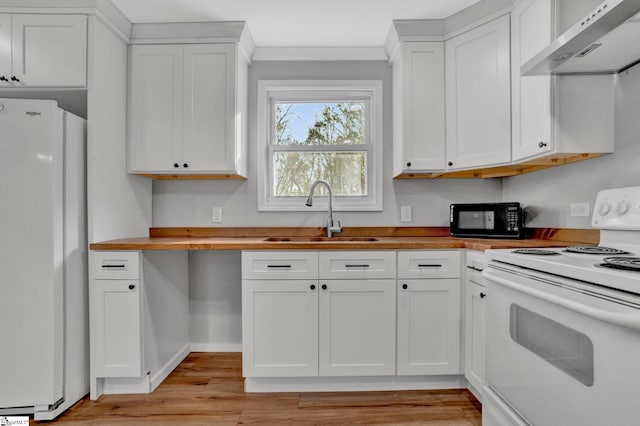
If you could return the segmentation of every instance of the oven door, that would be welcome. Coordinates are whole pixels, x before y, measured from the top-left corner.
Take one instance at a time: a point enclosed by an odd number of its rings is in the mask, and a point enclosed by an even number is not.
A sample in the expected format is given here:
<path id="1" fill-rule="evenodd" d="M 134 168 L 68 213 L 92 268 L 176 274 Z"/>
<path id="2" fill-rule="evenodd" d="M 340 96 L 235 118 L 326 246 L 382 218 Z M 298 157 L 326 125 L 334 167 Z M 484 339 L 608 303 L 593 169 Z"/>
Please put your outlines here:
<path id="1" fill-rule="evenodd" d="M 625 425 L 638 424 L 638 396 L 640 392 L 640 299 L 614 290 L 596 294 L 598 287 L 541 273 L 491 262 L 483 274 L 487 279 L 487 384 L 518 414 L 533 425 Z"/>

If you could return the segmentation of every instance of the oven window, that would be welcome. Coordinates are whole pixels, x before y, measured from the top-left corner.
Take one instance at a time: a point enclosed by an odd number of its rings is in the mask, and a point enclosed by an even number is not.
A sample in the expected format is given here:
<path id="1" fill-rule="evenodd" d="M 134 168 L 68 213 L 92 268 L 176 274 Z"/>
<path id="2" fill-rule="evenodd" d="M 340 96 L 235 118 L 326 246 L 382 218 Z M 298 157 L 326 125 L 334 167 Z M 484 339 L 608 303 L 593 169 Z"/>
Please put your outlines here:
<path id="1" fill-rule="evenodd" d="M 590 338 L 579 332 L 550 319 L 528 310 L 516 304 L 512 304 L 510 308 L 510 335 L 514 341 L 542 358 L 588 387 L 592 386 L 594 382 L 594 364 L 593 345 Z"/>
<path id="2" fill-rule="evenodd" d="M 459 229 L 472 229 L 493 230 L 495 222 L 494 219 L 495 215 L 494 211 L 460 211 L 458 225 Z"/>

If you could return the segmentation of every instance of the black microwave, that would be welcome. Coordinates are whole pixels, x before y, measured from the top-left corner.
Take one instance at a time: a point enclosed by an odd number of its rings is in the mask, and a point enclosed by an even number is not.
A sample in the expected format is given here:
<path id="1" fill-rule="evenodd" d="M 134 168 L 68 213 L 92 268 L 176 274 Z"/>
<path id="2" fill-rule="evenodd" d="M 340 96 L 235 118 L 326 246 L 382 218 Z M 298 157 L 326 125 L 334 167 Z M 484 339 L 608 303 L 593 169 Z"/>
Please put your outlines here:
<path id="1" fill-rule="evenodd" d="M 452 236 L 465 237 L 492 238 L 510 238 L 514 239 L 525 238 L 524 219 L 525 214 L 519 203 L 515 202 L 510 202 L 506 203 L 486 203 L 464 204 L 450 204 L 450 231 Z"/>

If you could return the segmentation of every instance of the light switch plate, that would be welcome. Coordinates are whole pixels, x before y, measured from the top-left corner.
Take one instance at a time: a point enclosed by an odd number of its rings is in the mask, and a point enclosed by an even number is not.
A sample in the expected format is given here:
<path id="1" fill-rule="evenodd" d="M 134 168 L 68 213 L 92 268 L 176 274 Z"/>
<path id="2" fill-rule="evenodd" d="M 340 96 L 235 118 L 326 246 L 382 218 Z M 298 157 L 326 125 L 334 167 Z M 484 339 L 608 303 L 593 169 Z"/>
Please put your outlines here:
<path id="1" fill-rule="evenodd" d="M 401 222 L 411 222 L 412 220 L 412 207 L 410 206 L 401 206 Z"/>
<path id="2" fill-rule="evenodd" d="M 224 220 L 222 220 L 223 214 L 222 207 L 212 207 L 212 210 L 211 221 L 215 223 L 220 223 Z"/>

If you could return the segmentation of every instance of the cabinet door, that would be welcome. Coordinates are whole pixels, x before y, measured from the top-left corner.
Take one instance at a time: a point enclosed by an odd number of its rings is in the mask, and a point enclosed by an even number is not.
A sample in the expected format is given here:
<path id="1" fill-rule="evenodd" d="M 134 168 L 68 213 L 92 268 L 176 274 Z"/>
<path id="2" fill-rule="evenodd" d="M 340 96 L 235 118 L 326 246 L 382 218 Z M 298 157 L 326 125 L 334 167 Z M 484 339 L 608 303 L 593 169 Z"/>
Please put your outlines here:
<path id="1" fill-rule="evenodd" d="M 445 122 L 444 113 L 445 109 L 444 90 L 444 44 L 440 42 L 405 42 L 402 47 L 401 69 L 394 70 L 394 94 L 395 100 L 394 117 L 397 124 L 394 128 L 397 133 L 395 139 L 402 149 L 402 153 L 397 160 L 402 163 L 395 170 L 410 172 L 416 171 L 443 170 L 445 165 Z"/>
<path id="2" fill-rule="evenodd" d="M 457 169 L 492 165 L 511 162 L 510 87 L 509 32 L 509 16 L 504 16 L 447 41 L 445 46 L 446 70 L 447 81 L 446 92 L 447 165 L 449 169 Z"/>
<path id="3" fill-rule="evenodd" d="M 478 392 L 482 392 L 485 380 L 485 311 L 486 307 L 485 303 L 486 291 L 485 287 L 467 280 L 466 288 L 465 301 L 465 366 L 464 370 L 466 378 Z"/>
<path id="4" fill-rule="evenodd" d="M 460 279 L 427 279 L 425 280 L 398 280 L 398 375 L 461 374 L 460 360 Z"/>
<path id="5" fill-rule="evenodd" d="M 140 280 L 92 280 L 91 321 L 92 377 L 142 377 L 141 289 Z"/>
<path id="6" fill-rule="evenodd" d="M 54 86 L 58 87 L 79 86 L 86 86 L 86 72 L 87 30 L 86 17 L 82 15 L 45 15 L 17 14 L 12 17 L 12 74 L 16 76 L 22 84 L 30 86 Z"/>
<path id="7" fill-rule="evenodd" d="M 248 377 L 257 377 L 318 376 L 318 284 L 315 280 L 242 280 L 243 376 Z"/>
<path id="8" fill-rule="evenodd" d="M 550 43 L 553 36 L 552 16 L 554 0 L 525 0 L 518 4 L 511 13 L 512 107 L 512 156 L 514 161 L 547 153 L 555 149 L 552 133 L 552 76 L 520 76 L 520 70 L 521 66 Z"/>
<path id="9" fill-rule="evenodd" d="M 396 296 L 394 280 L 321 280 L 320 284 L 319 343 L 320 348 L 319 371 L 321 376 L 395 375 L 395 304 Z"/>
<path id="10" fill-rule="evenodd" d="M 184 50 L 184 86 L 183 162 L 188 165 L 189 172 L 232 172 L 236 171 L 235 128 L 235 90 L 236 48 L 234 44 L 204 45 L 185 45 Z"/>
<path id="11" fill-rule="evenodd" d="M 10 85 L 9 80 L 11 76 L 11 71 L 12 67 L 11 60 L 11 15 L 7 14 L 0 14 L 0 87 Z M 1 78 L 5 77 L 6 81 Z"/>
<path id="12" fill-rule="evenodd" d="M 131 45 L 130 58 L 129 97 L 128 150 L 129 172 L 183 172 L 187 170 L 182 159 L 183 97 L 183 47 L 175 45 Z"/>

